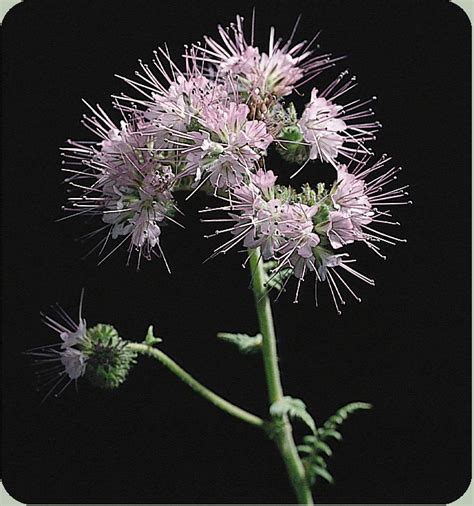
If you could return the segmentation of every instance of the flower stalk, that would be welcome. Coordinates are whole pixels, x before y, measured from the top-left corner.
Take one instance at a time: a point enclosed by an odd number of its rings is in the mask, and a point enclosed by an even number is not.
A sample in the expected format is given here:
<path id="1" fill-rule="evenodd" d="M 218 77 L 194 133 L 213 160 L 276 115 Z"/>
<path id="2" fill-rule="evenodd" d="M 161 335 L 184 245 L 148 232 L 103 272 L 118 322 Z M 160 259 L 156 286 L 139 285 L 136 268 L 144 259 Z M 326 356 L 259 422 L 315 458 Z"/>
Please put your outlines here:
<path id="1" fill-rule="evenodd" d="M 152 357 L 157 360 L 197 393 L 225 412 L 250 424 L 259 427 L 263 427 L 265 423 L 264 420 L 231 403 L 220 396 L 203 385 L 195 379 L 172 359 L 161 350 L 146 344 L 128 342 L 127 348 L 135 352 Z"/>
<path id="2" fill-rule="evenodd" d="M 280 377 L 276 341 L 271 305 L 265 284 L 266 277 L 259 248 L 248 251 L 252 280 L 252 285 L 261 334 L 263 335 L 262 352 L 268 391 L 269 403 L 273 404 L 283 398 L 283 390 Z M 278 429 L 275 433 L 275 440 L 283 459 L 291 482 L 300 504 L 313 504 L 310 486 L 306 479 L 304 467 L 298 454 L 292 433 L 292 428 L 287 416 L 273 418 Z"/>

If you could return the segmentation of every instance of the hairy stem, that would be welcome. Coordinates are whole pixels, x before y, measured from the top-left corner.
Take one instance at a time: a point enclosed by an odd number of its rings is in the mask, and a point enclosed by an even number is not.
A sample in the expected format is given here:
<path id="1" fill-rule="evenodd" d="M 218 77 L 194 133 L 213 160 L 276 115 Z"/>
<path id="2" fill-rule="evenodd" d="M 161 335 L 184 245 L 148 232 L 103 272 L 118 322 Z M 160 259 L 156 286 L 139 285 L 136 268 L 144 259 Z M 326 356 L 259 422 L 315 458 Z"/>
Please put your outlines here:
<path id="1" fill-rule="evenodd" d="M 127 346 L 129 349 L 144 355 L 147 355 L 157 360 L 196 392 L 216 406 L 227 413 L 248 423 L 263 428 L 265 423 L 263 419 L 244 410 L 226 400 L 203 385 L 195 379 L 173 360 L 162 351 L 146 344 L 129 342 Z"/>
<path id="2" fill-rule="evenodd" d="M 284 396 L 280 377 L 276 341 L 271 305 L 265 286 L 266 276 L 263 266 L 263 261 L 260 257 L 260 249 L 249 250 L 249 258 L 252 280 L 252 285 L 261 334 L 263 335 L 262 352 L 270 405 L 278 401 Z M 279 428 L 275 435 L 276 442 L 285 464 L 290 479 L 300 504 L 313 504 L 313 501 L 310 488 L 305 476 L 305 471 L 294 442 L 291 424 L 286 416 L 274 420 Z"/>

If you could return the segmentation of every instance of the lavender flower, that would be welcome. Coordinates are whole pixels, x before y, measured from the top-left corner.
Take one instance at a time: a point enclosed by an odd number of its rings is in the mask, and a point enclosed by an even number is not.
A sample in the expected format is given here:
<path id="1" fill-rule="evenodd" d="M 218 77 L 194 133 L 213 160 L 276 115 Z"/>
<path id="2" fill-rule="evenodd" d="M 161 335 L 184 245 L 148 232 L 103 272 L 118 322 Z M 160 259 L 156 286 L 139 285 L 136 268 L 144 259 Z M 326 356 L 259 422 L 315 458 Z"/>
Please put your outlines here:
<path id="1" fill-rule="evenodd" d="M 77 324 L 58 304 L 55 308 L 59 318 L 58 320 L 42 313 L 43 322 L 51 329 L 59 334 L 60 342 L 56 344 L 43 346 L 25 352 L 36 359 L 36 363 L 43 367 L 38 373 L 41 388 L 49 388 L 43 399 L 43 401 L 53 393 L 58 397 L 73 381 L 75 382 L 85 374 L 87 359 L 81 348 L 86 339 L 87 327 L 86 322 L 82 317 L 82 303 L 83 298 L 81 294 Z"/>
<path id="2" fill-rule="evenodd" d="M 307 105 L 298 123 L 305 141 L 310 145 L 309 159 L 313 160 L 317 159 L 330 163 L 334 166 L 339 166 L 336 160 L 340 155 L 350 160 L 360 154 L 372 154 L 364 145 L 366 141 L 375 139 L 374 133 L 381 125 L 377 122 L 365 121 L 365 119 L 373 115 L 373 110 L 363 108 L 375 98 L 365 101 L 355 100 L 340 106 L 334 101 L 356 86 L 354 77 L 344 83 L 345 71 L 321 92 L 314 88 L 311 93 L 311 100 Z"/>
<path id="3" fill-rule="evenodd" d="M 205 76 L 201 69 L 197 64 L 194 51 L 186 52 L 187 62 L 185 73 L 181 71 L 171 58 L 168 52 L 160 48 L 160 55 L 165 61 L 164 64 L 155 50 L 153 64 L 158 74 L 157 78 L 148 65 L 139 60 L 140 70 L 136 72 L 137 81 L 119 75 L 119 77 L 141 94 L 142 99 L 132 98 L 125 95 L 116 98 L 120 101 L 120 108 L 127 113 L 134 113 L 136 104 L 144 109 L 144 118 L 150 122 L 150 126 L 155 126 L 157 134 L 170 136 L 170 131 L 185 132 L 193 128 L 203 112 L 214 105 L 228 98 L 233 88 L 227 81 L 215 80 Z M 170 69 L 165 68 L 165 62 Z"/>
<path id="4" fill-rule="evenodd" d="M 388 210 L 378 208 L 393 204 L 405 204 L 406 186 L 385 191 L 385 186 L 394 181 L 399 168 L 384 169 L 389 159 L 384 155 L 378 162 L 369 166 L 368 159 L 360 160 L 350 173 L 348 166 L 338 166 L 337 179 L 328 191 L 322 183 L 316 191 L 306 185 L 299 194 L 290 188 L 275 185 L 276 179 L 272 171 L 260 171 L 250 175 L 249 182 L 233 190 L 229 198 L 228 204 L 217 209 L 229 212 L 228 221 L 232 226 L 215 233 L 230 232 L 233 237 L 216 249 L 214 254 L 224 253 L 240 243 L 247 248 L 261 247 L 262 259 L 275 261 L 275 265 L 270 274 L 275 276 L 284 271 L 292 273 L 298 280 L 295 303 L 298 298 L 301 283 L 310 272 L 315 274 L 315 283 L 327 281 L 337 312 L 345 301 L 339 286 L 344 287 L 355 299 L 360 300 L 338 271 L 344 271 L 369 284 L 375 284 L 372 280 L 359 272 L 350 265 L 356 260 L 349 259 L 347 253 L 337 253 L 342 247 L 360 240 L 381 257 L 386 258 L 380 253 L 379 242 L 394 244 L 404 240 L 373 228 L 372 224 L 399 225 L 389 220 L 391 216 Z M 369 177 L 374 171 L 386 170 L 373 179 Z"/>
<path id="5" fill-rule="evenodd" d="M 292 41 L 297 24 L 289 40 L 284 45 L 281 39 L 275 40 L 275 29 L 271 27 L 269 36 L 268 51 L 264 52 L 254 45 L 254 18 L 252 22 L 252 29 L 250 43 L 246 40 L 243 27 L 243 17 L 237 15 L 236 22 L 225 28 L 218 26 L 220 41 L 215 40 L 210 37 L 203 37 L 207 46 L 194 45 L 197 54 L 196 58 L 215 66 L 218 73 L 227 73 L 237 76 L 239 84 L 252 103 L 252 108 L 258 110 L 260 106 L 268 107 L 265 101 L 268 97 L 282 97 L 291 93 L 297 86 L 319 74 L 323 70 L 332 65 L 333 59 L 328 55 L 315 56 L 311 48 L 315 38 L 308 44 L 302 42 L 292 45 Z"/>
<path id="6" fill-rule="evenodd" d="M 267 148 L 274 138 L 267 132 L 265 123 L 261 121 L 249 120 L 249 109 L 247 105 L 230 102 L 214 107 L 210 107 L 204 111 L 200 120 L 202 126 L 198 132 L 194 132 L 183 138 L 193 140 L 193 146 L 183 149 L 189 163 L 186 173 L 196 174 L 196 180 L 200 181 L 202 172 L 207 174 L 211 184 L 218 188 L 234 187 L 241 183 L 245 174 L 254 170 L 256 164 L 266 152 Z"/>
<path id="7" fill-rule="evenodd" d="M 130 254 L 134 248 L 139 252 L 138 263 L 142 255 L 148 259 L 157 251 L 163 255 L 160 243 L 161 228 L 163 223 L 167 221 L 175 222 L 173 216 L 177 210 L 172 195 L 173 186 L 180 177 L 176 174 L 177 161 L 166 151 L 162 151 L 159 146 L 155 148 L 157 142 L 155 137 L 149 133 L 148 126 L 141 116 L 132 117 L 129 122 L 122 121 L 120 130 L 98 105 L 97 110 L 91 109 L 97 116 L 90 118 L 85 117 L 85 125 L 102 140 L 96 143 L 70 141 L 71 148 L 63 148 L 70 164 L 80 163 L 86 170 L 63 169 L 74 174 L 70 181 L 71 185 L 82 190 L 84 194 L 69 199 L 72 205 L 68 210 L 74 211 L 78 214 L 98 214 L 109 229 L 108 234 L 95 246 L 103 252 L 109 240 L 123 237 L 119 246 L 130 238 Z M 83 185 L 75 181 L 85 179 L 89 184 Z M 118 248 L 118 245 L 104 259 Z"/>

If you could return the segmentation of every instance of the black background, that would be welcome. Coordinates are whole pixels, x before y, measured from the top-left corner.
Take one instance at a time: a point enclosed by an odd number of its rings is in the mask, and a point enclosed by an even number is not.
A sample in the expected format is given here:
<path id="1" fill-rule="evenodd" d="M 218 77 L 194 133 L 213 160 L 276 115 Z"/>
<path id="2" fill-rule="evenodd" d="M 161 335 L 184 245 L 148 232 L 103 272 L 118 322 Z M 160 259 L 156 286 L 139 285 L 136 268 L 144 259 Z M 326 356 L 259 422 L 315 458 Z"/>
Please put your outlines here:
<path id="1" fill-rule="evenodd" d="M 67 138 L 89 138 L 78 122 L 85 109 L 80 98 L 108 106 L 110 94 L 128 90 L 113 74 L 132 76 L 139 58 L 150 61 L 153 49 L 167 41 L 174 56 L 179 57 L 182 45 L 216 33 L 217 23 L 228 24 L 238 11 L 250 20 L 253 2 L 63 1 L 24 2 L 7 15 L 3 28 L 4 115 L 3 214 L 3 476 L 8 492 L 22 502 L 110 502 L 239 503 L 293 502 L 293 496 L 276 449 L 257 431 L 210 406 L 157 364 L 144 357 L 121 388 L 108 394 L 80 381 L 78 395 L 73 388 L 41 405 L 29 360 L 20 352 L 32 347 L 55 342 L 56 337 L 40 324 L 38 313 L 56 301 L 75 314 L 81 287 L 86 287 L 85 312 L 88 323 L 112 322 L 125 338 L 141 340 L 150 322 L 164 340 L 162 348 L 217 392 L 263 417 L 266 411 L 265 387 L 259 357 L 245 358 L 214 337 L 219 330 L 254 332 L 257 328 L 247 272 L 239 268 L 244 257 L 236 252 L 201 265 L 218 242 L 201 238 L 213 228 L 200 223 L 196 210 L 207 203 L 201 195 L 183 204 L 185 231 L 169 226 L 162 241 L 173 271 L 171 277 L 158 259 L 137 269 L 125 266 L 127 253 L 124 248 L 99 267 L 95 255 L 80 261 L 91 245 L 74 240 L 100 223 L 76 218 L 57 223 L 66 194 L 58 151 Z M 284 389 L 290 395 L 303 398 L 319 424 L 345 403 L 357 400 L 373 402 L 375 410 L 354 415 L 343 428 L 344 442 L 334 444 L 335 455 L 329 462 L 337 484 L 321 484 L 314 494 L 319 502 L 446 503 L 462 495 L 470 479 L 470 24 L 459 7 L 440 1 L 290 1 L 257 2 L 257 39 L 264 47 L 272 23 L 287 37 L 299 12 L 303 14 L 298 36 L 308 39 L 321 28 L 320 49 L 349 57 L 320 78 L 323 84 L 347 67 L 359 77 L 358 97 L 378 95 L 377 117 L 384 125 L 374 149 L 391 154 L 404 167 L 399 182 L 410 185 L 414 206 L 395 208 L 407 244 L 388 248 L 386 263 L 364 249 L 351 250 L 360 257 L 360 269 L 377 280 L 375 289 L 353 281 L 364 303 L 351 302 L 340 317 L 333 309 L 328 290 L 323 293 L 321 307 L 314 309 L 311 282 L 303 288 L 300 304 L 291 304 L 294 286 L 275 305 Z M 328 177 L 328 169 L 313 165 L 306 168 L 296 183 Z M 285 163 L 272 157 L 274 171 L 289 174 Z"/>

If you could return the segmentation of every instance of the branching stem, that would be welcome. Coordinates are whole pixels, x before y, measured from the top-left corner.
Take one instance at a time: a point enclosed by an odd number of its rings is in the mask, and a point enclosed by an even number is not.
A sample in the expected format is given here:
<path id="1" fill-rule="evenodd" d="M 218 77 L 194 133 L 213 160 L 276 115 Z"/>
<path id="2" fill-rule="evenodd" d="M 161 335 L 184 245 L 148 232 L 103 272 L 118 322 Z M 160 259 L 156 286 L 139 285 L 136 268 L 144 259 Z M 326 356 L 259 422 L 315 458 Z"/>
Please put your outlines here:
<path id="1" fill-rule="evenodd" d="M 265 424 L 264 420 L 231 403 L 206 387 L 196 380 L 172 359 L 159 349 L 142 343 L 130 343 L 126 344 L 128 348 L 143 355 L 147 355 L 157 360 L 196 392 L 222 410 L 231 415 L 255 426 L 263 428 Z"/>

